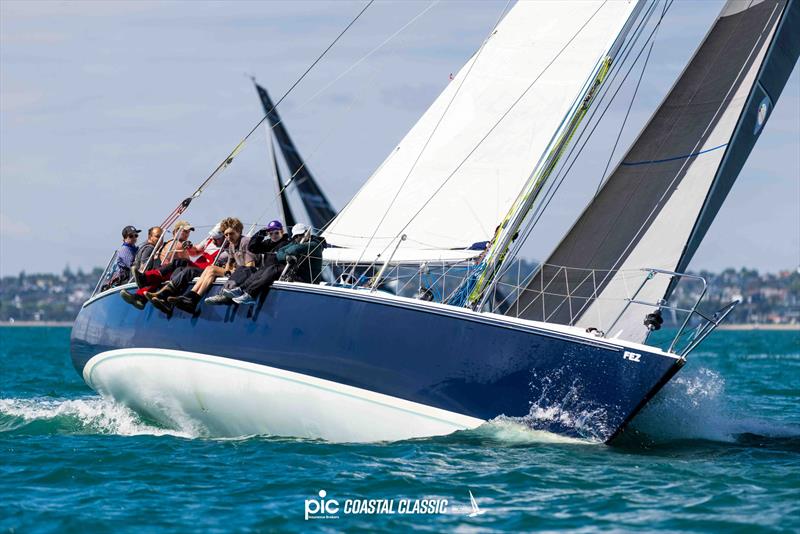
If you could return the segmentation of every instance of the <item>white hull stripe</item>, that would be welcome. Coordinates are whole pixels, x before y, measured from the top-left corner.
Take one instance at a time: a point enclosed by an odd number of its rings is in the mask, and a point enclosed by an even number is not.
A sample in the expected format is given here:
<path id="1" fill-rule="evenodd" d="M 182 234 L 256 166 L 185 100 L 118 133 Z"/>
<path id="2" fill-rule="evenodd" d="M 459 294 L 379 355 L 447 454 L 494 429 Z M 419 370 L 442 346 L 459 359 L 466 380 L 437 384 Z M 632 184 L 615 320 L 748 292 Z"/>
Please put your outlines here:
<path id="1" fill-rule="evenodd" d="M 182 424 L 188 420 L 201 428 L 201 432 L 215 436 L 267 434 L 326 439 L 333 441 L 382 441 L 444 434 L 479 426 L 483 420 L 355 387 L 272 367 L 199 353 L 155 348 L 116 349 L 98 354 L 88 361 L 83 371 L 84 380 L 95 390 L 167 425 Z"/>

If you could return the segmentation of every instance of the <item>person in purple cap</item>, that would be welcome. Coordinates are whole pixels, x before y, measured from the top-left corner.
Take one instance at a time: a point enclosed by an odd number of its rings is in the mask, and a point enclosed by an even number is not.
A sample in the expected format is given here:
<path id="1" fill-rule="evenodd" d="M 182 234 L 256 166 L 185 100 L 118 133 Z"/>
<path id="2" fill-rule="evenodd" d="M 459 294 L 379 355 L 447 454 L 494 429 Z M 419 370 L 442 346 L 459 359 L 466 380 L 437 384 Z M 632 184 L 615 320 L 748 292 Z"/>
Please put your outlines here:
<path id="1" fill-rule="evenodd" d="M 290 239 L 284 230 L 282 223 L 277 220 L 273 220 L 264 228 L 255 233 L 251 238 L 248 247 L 250 253 L 262 255 L 261 268 L 236 269 L 232 274 L 228 281 L 219 293 L 205 299 L 205 303 L 221 305 L 231 304 L 234 298 L 244 295 L 243 287 L 246 283 L 250 283 L 250 279 L 258 280 L 265 275 L 271 277 L 274 271 L 280 273 L 285 265 L 277 262 L 275 254 L 281 248 L 289 243 Z"/>

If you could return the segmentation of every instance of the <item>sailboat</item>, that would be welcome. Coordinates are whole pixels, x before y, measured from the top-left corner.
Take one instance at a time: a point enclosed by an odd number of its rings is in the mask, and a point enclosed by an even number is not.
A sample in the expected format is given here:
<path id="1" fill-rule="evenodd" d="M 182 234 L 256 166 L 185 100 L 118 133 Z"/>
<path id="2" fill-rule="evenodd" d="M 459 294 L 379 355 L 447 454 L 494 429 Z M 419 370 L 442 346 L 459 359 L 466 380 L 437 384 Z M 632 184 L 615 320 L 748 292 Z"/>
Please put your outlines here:
<path id="1" fill-rule="evenodd" d="M 291 210 L 287 196 L 289 184 L 294 185 L 298 192 L 303 205 L 308 215 L 308 221 L 314 228 L 323 228 L 336 216 L 336 212 L 325 195 L 300 154 L 266 89 L 252 79 L 269 124 L 269 136 L 268 140 L 274 177 L 278 186 L 278 195 L 281 201 L 281 209 L 284 223 L 287 227 L 291 227 L 297 222 Z M 291 182 L 283 182 L 274 149 L 276 139 L 287 168 L 289 169 Z"/>
<path id="2" fill-rule="evenodd" d="M 467 515 L 470 517 L 475 517 L 481 515 L 486 511 L 480 510 L 478 506 L 477 502 L 470 490 L 469 490 L 471 509 L 473 510 Z"/>
<path id="3" fill-rule="evenodd" d="M 353 274 L 347 282 L 310 284 L 279 281 L 258 305 L 201 308 L 194 316 L 179 311 L 169 317 L 149 306 L 142 312 L 124 304 L 116 293 L 125 286 L 95 292 L 83 306 L 72 330 L 72 362 L 87 384 L 99 393 L 169 426 L 191 421 L 210 436 L 265 434 L 342 441 L 381 441 L 440 435 L 475 427 L 500 416 L 516 418 L 542 431 L 610 443 L 685 364 L 688 356 L 730 312 L 735 302 L 712 314 L 702 310 L 699 301 L 690 306 L 669 302 L 674 285 L 686 280 L 705 286 L 702 278 L 682 274 L 759 137 L 800 54 L 800 8 L 797 0 L 728 0 L 680 76 L 625 155 L 545 262 L 509 289 L 514 256 L 563 179 L 583 145 L 616 93 L 610 91 L 627 59 L 642 56 L 669 5 L 660 2 L 587 0 L 564 2 L 519 2 L 510 9 L 451 82 L 340 213 L 323 227 L 326 263 Z M 651 336 L 663 323 L 662 312 L 679 312 L 686 317 L 663 347 Z M 391 294 L 380 289 L 383 280 L 405 276 L 415 291 Z M 508 301 L 499 309 L 493 296 L 500 289 Z M 447 276 L 455 273 L 458 281 L 446 288 Z M 218 169 L 231 163 L 240 143 Z"/>

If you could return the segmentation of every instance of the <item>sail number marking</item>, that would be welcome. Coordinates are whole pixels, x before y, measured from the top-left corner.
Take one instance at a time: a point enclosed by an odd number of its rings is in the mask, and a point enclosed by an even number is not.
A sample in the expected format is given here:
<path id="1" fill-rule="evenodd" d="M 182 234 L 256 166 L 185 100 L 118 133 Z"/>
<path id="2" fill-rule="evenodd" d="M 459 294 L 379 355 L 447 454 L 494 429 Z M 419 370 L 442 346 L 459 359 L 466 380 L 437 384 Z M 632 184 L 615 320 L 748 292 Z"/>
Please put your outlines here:
<path id="1" fill-rule="evenodd" d="M 623 356 L 624 359 L 634 362 L 639 363 L 640 361 L 641 355 L 640 353 L 636 353 L 629 351 L 624 351 Z"/>

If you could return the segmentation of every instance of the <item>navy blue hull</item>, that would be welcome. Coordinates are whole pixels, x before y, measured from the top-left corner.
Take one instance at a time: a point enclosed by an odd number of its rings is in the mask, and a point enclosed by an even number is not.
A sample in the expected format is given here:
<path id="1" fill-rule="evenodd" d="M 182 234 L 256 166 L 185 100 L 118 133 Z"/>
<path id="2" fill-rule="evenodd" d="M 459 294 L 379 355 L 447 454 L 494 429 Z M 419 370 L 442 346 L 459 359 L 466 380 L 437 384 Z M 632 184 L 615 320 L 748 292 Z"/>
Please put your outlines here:
<path id="1" fill-rule="evenodd" d="M 562 413 L 585 416 L 579 426 L 568 416 L 531 421 L 538 428 L 566 435 L 610 440 L 682 365 L 684 360 L 653 352 L 636 351 L 640 356 L 625 357 L 623 347 L 608 341 L 510 322 L 503 319 L 405 299 L 387 298 L 358 292 L 298 284 L 277 284 L 262 303 L 256 306 L 203 306 L 195 317 L 178 310 L 169 318 L 148 304 L 144 311 L 135 310 L 114 292 L 88 303 L 80 312 L 72 331 L 72 360 L 79 374 L 89 359 L 108 350 L 143 347 L 190 351 L 245 361 L 312 376 L 486 420 L 502 415 L 517 417 L 529 415 L 533 403 L 538 408 L 559 407 Z"/>

